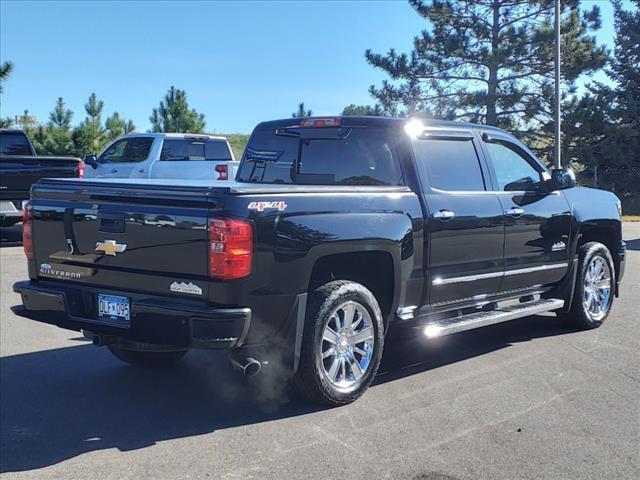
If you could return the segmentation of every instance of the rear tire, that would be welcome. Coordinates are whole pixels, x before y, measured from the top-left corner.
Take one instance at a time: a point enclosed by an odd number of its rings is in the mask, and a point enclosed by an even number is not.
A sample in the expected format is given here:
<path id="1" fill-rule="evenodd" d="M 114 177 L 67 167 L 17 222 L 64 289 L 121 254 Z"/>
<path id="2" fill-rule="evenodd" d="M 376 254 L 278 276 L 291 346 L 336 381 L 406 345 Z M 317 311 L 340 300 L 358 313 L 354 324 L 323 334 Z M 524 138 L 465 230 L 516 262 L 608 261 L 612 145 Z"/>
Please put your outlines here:
<path id="1" fill-rule="evenodd" d="M 578 253 L 579 257 L 576 281 L 571 309 L 567 312 L 557 312 L 558 317 L 575 327 L 581 329 L 592 329 L 601 326 L 608 316 L 613 305 L 615 282 L 615 269 L 611 255 L 606 246 L 597 242 L 590 242 L 579 247 Z"/>
<path id="2" fill-rule="evenodd" d="M 384 326 L 380 308 L 373 294 L 361 284 L 345 280 L 327 283 L 311 293 L 307 309 L 300 355 L 300 363 L 293 382 L 295 389 L 310 401 L 334 407 L 353 402 L 365 392 L 373 380 L 380 364 L 384 341 Z"/>
<path id="3" fill-rule="evenodd" d="M 187 352 L 187 350 L 169 351 L 164 352 L 146 351 L 130 350 L 115 346 L 109 344 L 108 348 L 115 357 L 124 362 L 132 365 L 148 367 L 167 367 L 172 365 L 179 361 Z"/>

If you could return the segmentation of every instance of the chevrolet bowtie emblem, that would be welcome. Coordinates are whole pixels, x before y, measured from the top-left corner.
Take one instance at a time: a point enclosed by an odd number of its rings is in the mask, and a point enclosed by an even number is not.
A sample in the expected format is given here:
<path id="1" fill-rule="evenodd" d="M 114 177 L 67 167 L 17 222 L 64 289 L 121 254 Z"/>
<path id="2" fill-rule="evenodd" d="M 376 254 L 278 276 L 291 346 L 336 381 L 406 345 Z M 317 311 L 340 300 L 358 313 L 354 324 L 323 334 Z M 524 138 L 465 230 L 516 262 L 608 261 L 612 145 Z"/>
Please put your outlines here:
<path id="1" fill-rule="evenodd" d="M 126 244 L 119 244 L 115 242 L 117 241 L 111 240 L 106 240 L 103 242 L 97 242 L 95 250 L 97 251 L 101 251 L 105 254 L 110 256 L 114 256 L 118 253 L 121 253 L 125 251 L 127 246 Z"/>

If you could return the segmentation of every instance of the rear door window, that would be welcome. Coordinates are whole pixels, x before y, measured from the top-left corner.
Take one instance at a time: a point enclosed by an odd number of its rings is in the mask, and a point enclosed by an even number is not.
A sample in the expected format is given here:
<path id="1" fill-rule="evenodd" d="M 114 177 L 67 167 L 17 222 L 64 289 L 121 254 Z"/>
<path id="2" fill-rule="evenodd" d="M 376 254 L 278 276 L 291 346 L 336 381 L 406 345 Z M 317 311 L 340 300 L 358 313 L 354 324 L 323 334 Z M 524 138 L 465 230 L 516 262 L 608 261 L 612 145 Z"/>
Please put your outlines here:
<path id="1" fill-rule="evenodd" d="M 255 132 L 245 152 L 242 165 L 237 178 L 241 181 L 269 183 L 298 183 L 324 185 L 351 185 L 390 186 L 403 185 L 403 178 L 396 152 L 395 136 L 387 130 L 378 128 L 357 128 L 327 129 L 327 133 L 335 133 L 335 138 L 305 138 L 301 135 L 302 129 L 295 128 L 282 130 L 264 129 Z"/>
<path id="2" fill-rule="evenodd" d="M 143 161 L 147 159 L 153 142 L 153 137 L 137 137 L 132 138 L 127 138 L 119 140 L 110 146 L 99 158 L 99 162 L 104 163 L 135 163 Z"/>
<path id="3" fill-rule="evenodd" d="M 21 155 L 32 156 L 33 154 L 28 139 L 25 134 L 17 133 L 2 133 L 0 136 L 0 154 L 5 155 Z"/>
<path id="4" fill-rule="evenodd" d="M 230 150 L 226 141 L 216 140 L 184 139 L 164 139 L 160 157 L 160 161 L 231 161 L 232 159 Z"/>
<path id="5" fill-rule="evenodd" d="M 429 179 L 431 187 L 439 190 L 452 191 L 485 191 L 485 182 L 477 153 L 473 142 L 471 138 L 462 137 L 454 139 L 437 139 L 417 139 L 413 141 L 414 151 L 419 170 Z"/>

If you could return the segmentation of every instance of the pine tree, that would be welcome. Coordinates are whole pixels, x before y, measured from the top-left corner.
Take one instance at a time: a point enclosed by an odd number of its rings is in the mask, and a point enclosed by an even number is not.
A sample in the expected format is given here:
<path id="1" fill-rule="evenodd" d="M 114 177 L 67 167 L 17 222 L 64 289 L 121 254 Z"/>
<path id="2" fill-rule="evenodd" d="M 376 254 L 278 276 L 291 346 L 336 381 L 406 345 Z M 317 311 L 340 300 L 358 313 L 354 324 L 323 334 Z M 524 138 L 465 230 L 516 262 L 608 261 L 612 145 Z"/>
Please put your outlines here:
<path id="1" fill-rule="evenodd" d="M 428 23 L 429 27 L 415 37 L 413 51 L 402 55 L 392 48 L 385 56 L 366 50 L 365 57 L 370 64 L 387 72 L 391 79 L 383 81 L 382 87 L 370 86 L 370 93 L 388 113 L 423 111 L 431 115 L 453 119 L 461 119 L 509 128 L 519 128 L 528 122 L 547 123 L 551 119 L 553 94 L 553 0 L 409 0 L 412 6 Z M 589 33 L 600 27 L 598 6 L 581 13 L 578 0 L 566 0 L 562 2 L 563 68 L 565 86 L 569 87 L 582 74 L 600 69 L 607 60 L 606 48 L 597 45 Z"/>
<path id="2" fill-rule="evenodd" d="M 305 107 L 304 102 L 300 102 L 298 106 L 298 110 L 297 111 L 292 113 L 292 118 L 304 118 L 311 117 L 313 114 L 312 110 L 306 110 Z"/>
<path id="3" fill-rule="evenodd" d="M 596 168 L 599 174 L 598 186 L 615 191 L 623 200 L 627 195 L 640 193 L 640 0 L 633 0 L 630 10 L 625 10 L 621 1 L 615 0 L 614 5 L 615 27 L 616 33 L 614 55 L 606 74 L 614 83 L 614 87 L 597 82 L 591 84 L 588 91 L 579 98 L 573 96 L 564 108 L 565 116 L 563 121 L 565 138 L 563 151 L 567 160 L 579 168 L 585 168 L 592 173 L 585 180 L 589 183 Z"/>
<path id="4" fill-rule="evenodd" d="M 385 114 L 382 108 L 379 104 L 374 105 L 373 107 L 369 105 L 359 105 L 351 104 L 343 108 L 341 115 L 346 116 L 381 116 Z"/>
<path id="5" fill-rule="evenodd" d="M 105 121 L 105 125 L 107 137 L 110 141 L 120 136 L 132 133 L 135 131 L 135 126 L 131 120 L 125 120 L 121 118 L 118 112 L 114 112 L 114 114 Z"/>
<path id="6" fill-rule="evenodd" d="M 150 117 L 153 132 L 199 133 L 203 133 L 205 126 L 205 116 L 194 109 L 190 109 L 187 100 L 186 92 L 171 86 L 164 98 L 160 103 L 159 108 L 154 108 Z"/>
<path id="7" fill-rule="evenodd" d="M 73 112 L 66 108 L 63 98 L 59 97 L 53 110 L 49 116 L 49 121 L 45 127 L 39 127 L 36 134 L 32 140 L 37 151 L 43 155 L 71 155 L 74 151 L 74 146 L 72 136 L 71 122 L 73 117 Z"/>
<path id="8" fill-rule="evenodd" d="M 81 157 L 88 154 L 96 154 L 104 147 L 107 140 L 105 129 L 101 123 L 101 118 L 104 102 L 97 99 L 96 93 L 92 93 L 84 107 L 87 117 L 73 130 L 72 137 L 75 149 L 75 154 Z"/>
<path id="9" fill-rule="evenodd" d="M 3 93 L 3 89 L 2 82 L 7 81 L 5 80 L 9 77 L 13 70 L 13 63 L 9 61 L 5 61 L 4 63 L 0 64 L 0 93 Z"/>
<path id="10" fill-rule="evenodd" d="M 3 92 L 3 84 L 7 79 L 10 75 L 13 69 L 13 63 L 9 61 L 0 64 L 0 94 L 4 93 Z M 13 121 L 9 116 L 4 118 L 0 118 L 0 128 L 7 128 L 13 126 Z"/>

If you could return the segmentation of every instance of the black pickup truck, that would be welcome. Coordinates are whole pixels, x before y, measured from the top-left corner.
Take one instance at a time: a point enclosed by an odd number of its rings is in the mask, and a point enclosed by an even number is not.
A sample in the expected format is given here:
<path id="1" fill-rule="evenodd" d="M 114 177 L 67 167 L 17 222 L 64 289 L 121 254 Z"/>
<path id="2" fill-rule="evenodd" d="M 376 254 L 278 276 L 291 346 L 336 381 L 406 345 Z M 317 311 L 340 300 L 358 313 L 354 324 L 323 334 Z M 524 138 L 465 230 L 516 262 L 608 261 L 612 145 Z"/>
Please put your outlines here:
<path id="1" fill-rule="evenodd" d="M 28 137 L 22 130 L 14 129 L 0 129 L 0 226 L 5 227 L 13 225 L 21 220 L 23 213 L 22 206 L 23 202 L 29 199 L 29 193 L 32 184 L 45 177 L 81 177 L 83 165 L 78 158 L 64 157 L 37 156 L 34 148 Z"/>
<path id="2" fill-rule="evenodd" d="M 83 332 L 98 345 L 107 345 L 119 359 L 133 364 L 167 365 L 181 358 L 189 348 L 225 348 L 234 366 L 250 376 L 277 359 L 291 371 L 292 383 L 312 400 L 335 406 L 353 401 L 370 385 L 379 365 L 387 330 L 398 324 L 414 327 L 419 336 L 436 337 L 549 311 L 581 328 L 598 328 L 607 317 L 624 271 L 625 245 L 621 238 L 620 202 L 609 192 L 576 187 L 570 170 L 548 170 L 520 141 L 497 128 L 470 124 L 371 117 L 340 117 L 269 121 L 258 125 L 250 138 L 235 183 L 221 188 L 200 180 L 188 182 L 119 180 L 83 181 L 45 179 L 34 185 L 24 230 L 30 280 L 14 284 L 24 304 L 13 308 L 17 315 Z"/>

